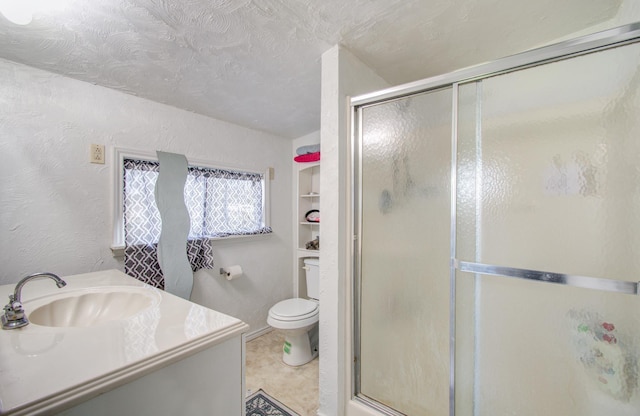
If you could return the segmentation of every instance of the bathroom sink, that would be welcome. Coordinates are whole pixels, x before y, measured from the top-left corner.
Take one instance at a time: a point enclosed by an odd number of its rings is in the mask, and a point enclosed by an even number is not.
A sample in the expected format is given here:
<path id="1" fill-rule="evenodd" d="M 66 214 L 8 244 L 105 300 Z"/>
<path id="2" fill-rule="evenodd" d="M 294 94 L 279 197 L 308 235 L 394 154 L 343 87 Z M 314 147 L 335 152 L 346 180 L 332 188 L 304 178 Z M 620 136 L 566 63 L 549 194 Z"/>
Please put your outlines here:
<path id="1" fill-rule="evenodd" d="M 25 303 L 25 308 L 30 322 L 37 325 L 53 327 L 86 327 L 98 325 L 113 321 L 129 318 L 159 303 L 160 295 L 150 289 L 135 287 L 111 287 L 100 287 L 73 291 L 49 296 Z"/>

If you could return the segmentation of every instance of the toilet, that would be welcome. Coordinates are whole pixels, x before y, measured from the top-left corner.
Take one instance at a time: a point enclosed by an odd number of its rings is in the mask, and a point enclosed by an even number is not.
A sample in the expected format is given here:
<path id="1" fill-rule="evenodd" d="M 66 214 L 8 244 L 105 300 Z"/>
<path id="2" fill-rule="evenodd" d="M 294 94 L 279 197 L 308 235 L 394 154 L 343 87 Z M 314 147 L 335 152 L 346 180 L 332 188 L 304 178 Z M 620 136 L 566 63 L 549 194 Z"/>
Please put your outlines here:
<path id="1" fill-rule="evenodd" d="M 307 296 L 311 299 L 295 298 L 284 300 L 276 304 L 269 310 L 267 322 L 271 327 L 282 330 L 285 337 L 283 348 L 283 362 L 290 366 L 300 366 L 309 362 L 318 356 L 319 286 L 319 258 L 305 258 L 304 264 L 307 286 Z"/>

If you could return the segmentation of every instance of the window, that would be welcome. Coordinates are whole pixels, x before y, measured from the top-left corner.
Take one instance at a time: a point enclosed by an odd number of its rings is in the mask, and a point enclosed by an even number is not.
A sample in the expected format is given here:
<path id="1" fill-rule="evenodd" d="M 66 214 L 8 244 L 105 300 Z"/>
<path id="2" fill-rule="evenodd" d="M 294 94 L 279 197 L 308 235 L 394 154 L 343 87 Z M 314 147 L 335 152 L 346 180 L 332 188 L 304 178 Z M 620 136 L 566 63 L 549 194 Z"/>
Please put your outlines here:
<path id="1" fill-rule="evenodd" d="M 206 238 L 217 238 L 271 233 L 271 229 L 268 224 L 267 201 L 268 184 L 263 173 L 207 166 L 201 162 L 195 166 L 189 166 L 187 180 L 185 186 L 185 201 L 191 220 L 189 239 Z M 121 249 L 125 245 L 158 243 L 161 227 L 160 216 L 155 203 L 155 185 L 159 171 L 159 163 L 149 155 L 116 149 L 117 174 L 114 232 L 114 249 Z"/>

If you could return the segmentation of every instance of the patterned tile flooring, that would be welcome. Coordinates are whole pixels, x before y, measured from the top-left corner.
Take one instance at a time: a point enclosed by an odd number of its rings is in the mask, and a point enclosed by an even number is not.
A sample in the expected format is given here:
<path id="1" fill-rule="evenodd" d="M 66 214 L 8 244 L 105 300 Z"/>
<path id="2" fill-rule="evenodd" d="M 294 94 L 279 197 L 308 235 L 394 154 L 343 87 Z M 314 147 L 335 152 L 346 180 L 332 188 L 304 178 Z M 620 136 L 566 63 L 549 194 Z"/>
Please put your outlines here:
<path id="1" fill-rule="evenodd" d="M 278 329 L 265 334 L 246 343 L 246 387 L 250 394 L 261 388 L 267 393 L 293 410 L 301 416 L 317 416 L 319 390 L 318 385 L 319 374 L 318 369 L 318 358 L 300 367 L 291 367 L 282 362 L 282 349 L 284 337 Z"/>

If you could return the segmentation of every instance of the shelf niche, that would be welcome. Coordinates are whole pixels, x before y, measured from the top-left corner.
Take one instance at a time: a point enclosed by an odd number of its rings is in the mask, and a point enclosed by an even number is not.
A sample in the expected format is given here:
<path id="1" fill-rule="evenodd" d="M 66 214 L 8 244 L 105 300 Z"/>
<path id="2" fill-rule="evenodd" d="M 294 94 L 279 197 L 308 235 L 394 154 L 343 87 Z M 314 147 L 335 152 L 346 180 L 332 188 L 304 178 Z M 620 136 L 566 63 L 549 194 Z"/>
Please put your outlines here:
<path id="1" fill-rule="evenodd" d="M 312 222 L 306 221 L 306 214 L 312 210 L 319 210 L 320 204 L 320 162 L 300 163 L 298 169 L 297 210 L 297 226 L 298 230 L 297 247 L 300 256 L 319 256 L 319 250 L 306 250 L 306 244 L 319 236 L 320 230 L 320 222 Z"/>

